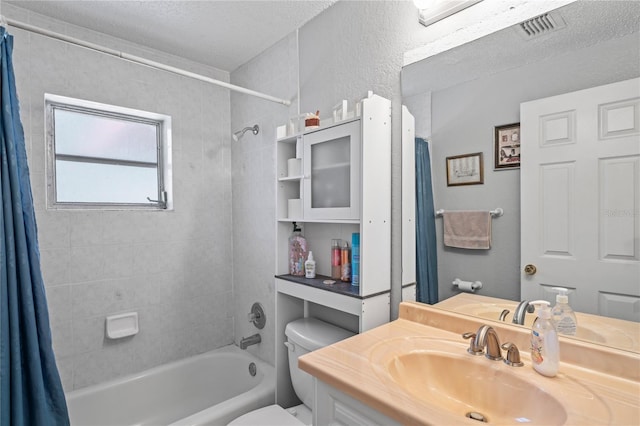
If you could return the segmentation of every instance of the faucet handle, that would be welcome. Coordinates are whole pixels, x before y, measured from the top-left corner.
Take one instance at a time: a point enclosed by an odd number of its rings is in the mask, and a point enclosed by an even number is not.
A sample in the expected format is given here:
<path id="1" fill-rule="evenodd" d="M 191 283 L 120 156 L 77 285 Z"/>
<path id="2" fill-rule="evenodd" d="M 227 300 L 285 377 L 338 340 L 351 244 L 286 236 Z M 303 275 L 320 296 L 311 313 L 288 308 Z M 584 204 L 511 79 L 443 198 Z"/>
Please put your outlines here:
<path id="1" fill-rule="evenodd" d="M 507 309 L 504 309 L 499 316 L 499 320 L 501 321 L 505 321 L 506 316 L 511 312 Z"/>
<path id="2" fill-rule="evenodd" d="M 465 340 L 468 339 L 470 340 L 470 344 L 468 350 L 467 348 L 467 352 L 473 355 L 483 355 L 484 351 L 483 348 L 476 345 L 476 333 L 471 332 L 467 332 L 463 334 L 462 335 L 462 336 Z"/>
<path id="3" fill-rule="evenodd" d="M 263 329 L 266 323 L 266 317 L 263 309 L 260 303 L 257 302 L 252 305 L 251 311 L 247 317 L 249 322 L 254 324 L 258 329 Z"/>
<path id="4" fill-rule="evenodd" d="M 516 345 L 510 342 L 507 342 L 500 346 L 507 351 L 504 361 L 506 364 L 515 367 L 520 367 L 525 364 L 520 360 L 520 356 L 519 351 Z"/>

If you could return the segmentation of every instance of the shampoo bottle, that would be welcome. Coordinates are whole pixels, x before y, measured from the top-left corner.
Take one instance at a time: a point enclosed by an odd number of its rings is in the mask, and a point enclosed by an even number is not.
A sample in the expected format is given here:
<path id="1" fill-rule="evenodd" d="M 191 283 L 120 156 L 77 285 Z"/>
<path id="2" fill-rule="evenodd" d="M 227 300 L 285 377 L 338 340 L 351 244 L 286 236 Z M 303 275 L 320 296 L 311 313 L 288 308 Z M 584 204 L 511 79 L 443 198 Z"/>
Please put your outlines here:
<path id="1" fill-rule="evenodd" d="M 352 233 L 351 269 L 351 281 L 353 286 L 359 286 L 359 277 L 360 255 L 360 233 Z"/>
<path id="2" fill-rule="evenodd" d="M 305 263 L 305 277 L 308 278 L 315 278 L 316 274 L 316 263 L 313 257 L 313 255 L 312 251 L 309 251 L 308 258 Z"/>
<path id="3" fill-rule="evenodd" d="M 575 336 L 577 332 L 577 321 L 575 313 L 568 303 L 568 291 L 566 288 L 558 287 L 551 288 L 559 293 L 556 297 L 556 304 L 553 308 L 552 312 L 552 316 L 559 334 Z"/>
<path id="4" fill-rule="evenodd" d="M 535 371 L 542 375 L 549 377 L 553 377 L 557 374 L 559 365 L 559 345 L 558 336 L 554 324 L 551 319 L 551 312 L 548 301 L 540 300 L 531 302 L 538 310 L 538 316 L 533 324 L 531 334 L 531 353 L 532 365 Z"/>

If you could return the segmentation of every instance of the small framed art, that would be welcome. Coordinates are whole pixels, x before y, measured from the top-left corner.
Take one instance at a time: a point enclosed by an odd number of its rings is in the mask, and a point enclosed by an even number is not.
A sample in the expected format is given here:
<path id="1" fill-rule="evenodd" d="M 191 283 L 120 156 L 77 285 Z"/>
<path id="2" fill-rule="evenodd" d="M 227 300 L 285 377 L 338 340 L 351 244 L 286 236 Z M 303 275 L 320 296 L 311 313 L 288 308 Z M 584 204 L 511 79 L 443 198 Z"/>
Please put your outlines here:
<path id="1" fill-rule="evenodd" d="M 494 150 L 494 167 L 496 170 L 505 169 L 520 168 L 520 123 L 513 123 L 515 124 L 504 125 L 495 127 Z"/>
<path id="2" fill-rule="evenodd" d="M 484 175 L 483 172 L 483 155 L 482 151 L 477 153 L 467 154 L 448 157 L 446 159 L 447 181 L 447 186 L 483 184 Z"/>

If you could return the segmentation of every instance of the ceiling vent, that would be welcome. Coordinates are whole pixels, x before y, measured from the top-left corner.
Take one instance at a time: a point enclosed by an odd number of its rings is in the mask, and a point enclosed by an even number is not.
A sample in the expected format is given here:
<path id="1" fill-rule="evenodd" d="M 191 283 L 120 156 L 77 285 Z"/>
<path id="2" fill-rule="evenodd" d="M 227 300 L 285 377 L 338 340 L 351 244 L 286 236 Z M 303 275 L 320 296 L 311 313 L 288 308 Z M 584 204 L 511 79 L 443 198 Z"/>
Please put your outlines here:
<path id="1" fill-rule="evenodd" d="M 532 39 L 555 31 L 565 27 L 566 24 L 560 15 L 556 13 L 545 13 L 543 14 L 532 18 L 517 25 L 517 32 L 525 39 Z"/>

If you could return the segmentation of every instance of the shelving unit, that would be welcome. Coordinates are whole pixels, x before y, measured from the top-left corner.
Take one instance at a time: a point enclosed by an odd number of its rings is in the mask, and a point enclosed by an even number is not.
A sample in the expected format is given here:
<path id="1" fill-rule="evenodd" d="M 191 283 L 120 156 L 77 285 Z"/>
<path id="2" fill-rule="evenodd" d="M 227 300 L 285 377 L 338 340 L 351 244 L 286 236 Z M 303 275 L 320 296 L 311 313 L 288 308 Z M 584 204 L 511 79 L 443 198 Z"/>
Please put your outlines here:
<path id="1" fill-rule="evenodd" d="M 276 190 L 276 260 L 275 277 L 276 299 L 276 365 L 277 377 L 276 402 L 285 407 L 298 403 L 289 378 L 288 358 L 284 331 L 287 323 L 298 318 L 311 316 L 355 332 L 362 332 L 387 322 L 390 318 L 391 253 L 391 101 L 372 94 L 361 101 L 360 116 L 276 140 L 277 185 Z M 342 194 L 340 203 L 350 199 L 348 207 L 340 204 L 335 210 L 330 207 L 309 213 L 312 182 L 317 176 L 319 162 L 326 167 L 340 167 L 349 171 L 349 191 L 348 198 Z M 351 242 L 352 233 L 360 233 L 360 287 L 338 281 L 329 285 L 331 271 L 330 252 L 332 238 Z M 288 239 L 293 229 L 293 222 L 297 223 L 304 235 L 317 263 L 315 280 L 288 275 Z M 333 165 L 325 156 L 311 168 L 311 144 L 342 142 L 347 138 L 348 143 L 335 158 L 344 157 L 348 149 L 348 162 L 337 160 Z M 288 176 L 287 160 L 294 158 L 302 159 L 302 171 L 299 176 Z M 301 217 L 290 217 L 288 210 L 288 199 L 300 199 L 303 206 Z"/>

